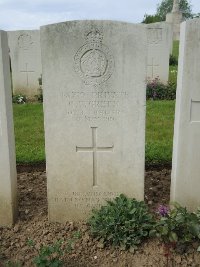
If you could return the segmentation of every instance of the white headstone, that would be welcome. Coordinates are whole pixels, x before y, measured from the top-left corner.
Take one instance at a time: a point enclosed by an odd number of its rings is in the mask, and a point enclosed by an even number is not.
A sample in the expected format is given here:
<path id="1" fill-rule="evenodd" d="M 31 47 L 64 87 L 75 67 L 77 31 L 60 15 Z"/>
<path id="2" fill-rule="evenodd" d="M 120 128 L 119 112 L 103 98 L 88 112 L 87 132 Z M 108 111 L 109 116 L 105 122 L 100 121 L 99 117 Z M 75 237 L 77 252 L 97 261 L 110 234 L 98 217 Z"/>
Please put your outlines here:
<path id="1" fill-rule="evenodd" d="M 39 79 L 42 73 L 41 60 L 40 37 L 40 30 L 22 30 L 20 31 L 12 31 L 8 32 L 8 39 L 10 51 L 11 63 L 12 73 L 13 93 L 16 94 L 20 93 L 24 94 L 30 98 L 32 98 L 36 95 L 40 93 L 39 90 Z"/>
<path id="2" fill-rule="evenodd" d="M 146 57 L 147 47 L 146 30 L 144 26 L 112 21 L 74 21 L 41 27 L 41 40 L 43 71 L 44 103 L 48 192 L 49 219 L 53 221 L 80 220 L 86 218 L 93 207 L 99 207 L 108 199 L 112 199 L 121 193 L 142 200 L 144 193 L 144 162 L 145 130 L 145 97 Z"/>
<path id="3" fill-rule="evenodd" d="M 155 78 L 159 78 L 161 82 L 165 83 L 168 81 L 169 71 L 169 59 L 171 51 L 172 43 L 172 26 L 167 23 L 152 23 L 154 24 L 149 24 L 147 25 L 148 33 L 148 50 L 147 71 L 147 79 L 150 80 L 154 80 Z"/>
<path id="4" fill-rule="evenodd" d="M 173 158 L 171 194 L 171 200 L 176 201 L 192 210 L 200 206 L 200 40 L 200 19 L 196 19 L 185 22 L 181 24 L 181 32 L 178 77 L 178 82 L 176 102 L 175 124 L 174 133 Z"/>
<path id="5" fill-rule="evenodd" d="M 11 86 L 10 71 L 9 56 L 9 52 L 7 38 L 7 33 L 3 31 L 0 31 L 0 226 L 11 226 L 16 218 L 17 211 L 16 172 L 15 144 L 14 139 L 13 117 L 12 108 Z"/>

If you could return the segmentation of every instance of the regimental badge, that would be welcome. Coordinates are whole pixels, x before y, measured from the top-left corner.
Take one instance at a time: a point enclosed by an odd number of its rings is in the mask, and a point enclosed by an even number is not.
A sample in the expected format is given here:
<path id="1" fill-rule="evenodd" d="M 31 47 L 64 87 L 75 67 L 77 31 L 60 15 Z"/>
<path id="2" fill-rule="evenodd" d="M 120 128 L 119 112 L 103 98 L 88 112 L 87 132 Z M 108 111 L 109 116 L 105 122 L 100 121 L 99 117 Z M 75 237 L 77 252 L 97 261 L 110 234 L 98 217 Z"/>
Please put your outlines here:
<path id="1" fill-rule="evenodd" d="M 110 52 L 109 48 L 102 43 L 103 39 L 103 35 L 101 31 L 95 28 L 93 28 L 85 34 L 86 44 L 79 49 L 74 57 L 75 66 L 75 70 L 83 80 L 85 84 L 92 85 L 98 85 L 104 82 L 110 78 L 113 72 L 114 66 L 114 58 Z"/>
<path id="2" fill-rule="evenodd" d="M 33 43 L 32 38 L 29 34 L 21 34 L 18 38 L 18 46 L 24 50 L 28 50 Z"/>

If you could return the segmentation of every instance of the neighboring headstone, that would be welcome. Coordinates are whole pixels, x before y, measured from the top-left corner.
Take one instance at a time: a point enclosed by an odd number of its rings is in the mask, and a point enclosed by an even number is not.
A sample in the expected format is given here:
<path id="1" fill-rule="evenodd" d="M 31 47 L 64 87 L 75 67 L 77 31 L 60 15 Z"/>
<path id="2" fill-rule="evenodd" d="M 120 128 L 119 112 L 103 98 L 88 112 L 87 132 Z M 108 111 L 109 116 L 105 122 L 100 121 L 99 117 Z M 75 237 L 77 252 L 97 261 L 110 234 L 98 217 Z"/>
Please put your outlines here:
<path id="1" fill-rule="evenodd" d="M 169 59 L 171 50 L 172 42 L 172 26 L 166 23 L 152 23 L 154 24 L 149 24 L 146 26 L 148 30 L 148 50 L 147 71 L 147 79 L 149 80 L 153 80 L 156 78 L 160 79 L 161 82 L 165 83 L 168 81 L 169 71 Z"/>
<path id="2" fill-rule="evenodd" d="M 44 101 L 45 128 L 49 218 L 52 221 L 64 222 L 68 220 L 78 220 L 85 219 L 94 207 L 99 207 L 104 204 L 106 199 L 112 199 L 121 193 L 142 200 L 144 195 L 145 122 L 145 95 L 146 59 L 147 47 L 146 28 L 142 25 L 136 25 L 127 23 L 107 21 L 73 21 L 41 27 L 41 40 L 43 71 Z"/>
<path id="3" fill-rule="evenodd" d="M 40 36 L 40 30 L 22 30 L 20 31 L 12 31 L 8 32 L 8 39 L 10 51 L 11 63 L 12 73 L 13 93 L 16 94 L 20 93 L 25 95 L 31 98 L 40 93 L 38 88 L 40 88 L 38 79 L 41 78 L 42 71 L 41 62 Z"/>
<path id="4" fill-rule="evenodd" d="M 176 101 L 175 123 L 174 134 L 173 157 L 172 175 L 171 194 L 171 200 L 176 201 L 192 210 L 193 210 L 200 206 L 200 40 L 200 19 L 195 19 L 183 23 L 181 26 L 180 51 L 179 56 L 178 83 Z"/>
<path id="5" fill-rule="evenodd" d="M 15 146 L 14 136 L 13 119 L 12 105 L 11 86 L 10 70 L 9 57 L 9 52 L 7 38 L 7 33 L 3 31 L 0 31 L 0 226 L 11 226 L 16 218 L 17 212 L 17 202 L 16 169 Z"/>
<path id="6" fill-rule="evenodd" d="M 179 0 L 174 0 L 173 3 L 173 7 L 172 12 L 167 14 L 166 17 L 166 22 L 172 24 L 173 30 L 173 40 L 179 40 L 180 38 L 180 25 L 183 20 L 183 16 L 182 13 L 179 8 Z"/>

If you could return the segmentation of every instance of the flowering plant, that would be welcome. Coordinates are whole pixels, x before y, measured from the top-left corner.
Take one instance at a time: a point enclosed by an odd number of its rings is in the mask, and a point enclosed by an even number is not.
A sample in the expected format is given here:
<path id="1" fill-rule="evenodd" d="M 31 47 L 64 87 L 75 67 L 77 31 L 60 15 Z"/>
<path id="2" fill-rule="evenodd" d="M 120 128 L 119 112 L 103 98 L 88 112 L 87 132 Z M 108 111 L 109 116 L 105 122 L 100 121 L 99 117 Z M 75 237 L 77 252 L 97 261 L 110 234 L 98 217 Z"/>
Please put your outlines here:
<path id="1" fill-rule="evenodd" d="M 168 207 L 164 205 L 159 205 L 157 212 L 161 217 L 167 217 L 169 214 L 169 207 Z"/>
<path id="2" fill-rule="evenodd" d="M 176 84 L 172 82 L 169 82 L 165 84 L 161 82 L 161 81 L 158 77 L 153 80 L 147 80 L 146 97 L 147 99 L 158 100 L 174 100 L 176 97 Z"/>
<path id="3" fill-rule="evenodd" d="M 25 104 L 27 101 L 27 99 L 25 95 L 17 94 L 19 95 L 14 95 L 12 98 L 12 102 L 14 103 L 21 104 Z"/>
<path id="4" fill-rule="evenodd" d="M 188 212 L 186 208 L 180 206 L 179 204 L 175 203 L 170 210 L 169 207 L 162 205 L 159 206 L 156 212 L 158 214 L 159 218 L 158 222 L 157 222 L 154 230 L 152 230 L 151 235 L 155 234 L 158 237 L 166 244 L 172 244 L 177 247 L 177 246 L 182 245 L 186 246 L 190 243 L 194 241 L 200 242 L 200 213 L 199 209 L 196 213 L 192 212 L 192 213 Z"/>

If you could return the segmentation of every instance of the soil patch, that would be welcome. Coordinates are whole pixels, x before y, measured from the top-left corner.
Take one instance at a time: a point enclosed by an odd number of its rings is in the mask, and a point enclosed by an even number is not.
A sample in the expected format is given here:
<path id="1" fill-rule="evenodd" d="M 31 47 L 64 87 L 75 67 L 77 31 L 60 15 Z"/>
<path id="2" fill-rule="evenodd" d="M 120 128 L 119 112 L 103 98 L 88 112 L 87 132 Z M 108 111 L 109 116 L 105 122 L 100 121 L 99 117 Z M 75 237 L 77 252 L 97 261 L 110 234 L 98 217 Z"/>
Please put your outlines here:
<path id="1" fill-rule="evenodd" d="M 44 171 L 46 170 L 46 163 L 45 161 L 41 161 L 41 162 L 29 164 L 27 163 L 28 164 L 22 163 L 24 164 L 18 163 L 17 166 L 17 171 L 18 173 L 27 172 Z M 162 163 L 158 164 L 150 163 L 146 163 L 145 168 L 147 171 L 154 170 L 160 170 L 158 171 L 165 169 L 171 169 L 171 162 L 166 163 L 160 164 Z"/>
<path id="2" fill-rule="evenodd" d="M 122 251 L 112 248 L 102 248 L 102 246 L 98 241 L 91 238 L 86 223 L 82 222 L 78 223 L 66 222 L 66 224 L 52 223 L 48 223 L 47 212 L 46 171 L 32 171 L 30 172 L 23 172 L 18 174 L 19 206 L 19 217 L 17 222 L 13 228 L 0 228 L 0 266 L 6 266 L 5 263 L 9 260 L 19 262 L 24 266 L 30 267 L 35 265 L 31 262 L 38 253 L 38 251 L 42 245 L 50 245 L 58 240 L 63 240 L 63 249 L 67 250 L 64 256 L 64 266 L 71 267 L 90 267 L 94 266 L 107 267 L 130 267 L 151 266 L 155 267 L 174 266 L 200 266 L 200 255 L 196 252 L 195 248 L 191 248 L 186 254 L 181 255 L 173 253 L 168 261 L 164 254 L 162 244 L 157 240 L 151 240 L 143 244 L 134 254 L 127 251 Z M 160 203 L 168 203 L 169 199 L 170 181 L 170 169 L 154 170 L 153 169 L 146 172 L 145 187 L 145 200 L 153 211 Z M 35 250 L 27 244 L 32 240 L 35 244 Z"/>
<path id="3" fill-rule="evenodd" d="M 44 172 L 46 169 L 46 162 L 38 162 L 40 163 L 26 164 L 17 164 L 17 171 L 18 173 L 29 172 L 29 173 L 32 172 Z"/>

